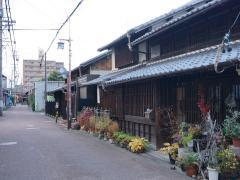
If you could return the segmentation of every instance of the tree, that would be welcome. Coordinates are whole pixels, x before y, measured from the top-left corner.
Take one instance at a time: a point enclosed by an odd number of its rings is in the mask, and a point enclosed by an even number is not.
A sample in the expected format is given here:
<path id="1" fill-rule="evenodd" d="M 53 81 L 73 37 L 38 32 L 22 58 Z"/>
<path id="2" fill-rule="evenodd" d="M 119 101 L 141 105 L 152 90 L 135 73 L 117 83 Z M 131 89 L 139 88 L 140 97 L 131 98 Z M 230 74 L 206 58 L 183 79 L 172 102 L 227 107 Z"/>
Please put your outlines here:
<path id="1" fill-rule="evenodd" d="M 48 81 L 64 81 L 64 79 L 59 72 L 55 71 L 54 71 L 51 73 L 50 74 L 48 77 Z"/>

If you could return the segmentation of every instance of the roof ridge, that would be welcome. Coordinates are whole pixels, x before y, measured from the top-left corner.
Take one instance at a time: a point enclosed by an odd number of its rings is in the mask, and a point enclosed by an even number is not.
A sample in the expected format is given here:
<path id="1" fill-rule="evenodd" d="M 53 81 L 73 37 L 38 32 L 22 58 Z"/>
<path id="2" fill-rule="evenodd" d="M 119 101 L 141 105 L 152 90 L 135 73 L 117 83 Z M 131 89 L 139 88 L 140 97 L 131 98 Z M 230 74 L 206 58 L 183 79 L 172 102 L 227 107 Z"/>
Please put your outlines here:
<path id="1" fill-rule="evenodd" d="M 203 4 L 198 7 L 193 9 L 185 14 L 182 15 L 172 19 L 172 20 L 169 21 L 153 30 L 136 39 L 132 42 L 130 43 L 133 45 L 137 44 L 139 42 L 150 35 L 162 29 L 163 28 L 168 26 L 188 16 L 192 15 L 192 14 L 209 7 L 218 3 L 218 2 L 225 1 L 223 0 L 212 0 L 205 4 Z"/>

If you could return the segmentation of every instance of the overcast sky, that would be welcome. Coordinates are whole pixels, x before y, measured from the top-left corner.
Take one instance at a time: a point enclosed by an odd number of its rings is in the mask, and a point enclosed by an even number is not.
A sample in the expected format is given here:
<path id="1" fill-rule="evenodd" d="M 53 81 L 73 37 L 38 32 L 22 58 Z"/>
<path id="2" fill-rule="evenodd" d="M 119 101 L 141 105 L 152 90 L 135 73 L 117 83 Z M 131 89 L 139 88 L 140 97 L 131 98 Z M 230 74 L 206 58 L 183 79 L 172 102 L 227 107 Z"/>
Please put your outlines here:
<path id="1" fill-rule="evenodd" d="M 99 54 L 96 50 L 102 46 L 109 43 L 123 34 L 128 30 L 138 25 L 157 17 L 190 1 L 191 0 L 106 0 L 85 0 L 75 13 L 71 19 L 71 36 L 73 40 L 72 45 L 72 68 L 76 67 L 81 63 Z M 59 28 L 60 26 L 80 0 L 10 0 L 13 19 L 17 21 L 15 27 L 17 29 L 22 28 L 26 29 L 31 28 Z M 41 49 L 46 50 L 57 31 L 15 31 L 17 49 L 17 53 L 19 57 L 19 69 L 20 77 L 18 82 L 21 83 L 22 71 L 22 63 L 23 59 L 38 59 L 38 50 Z M 65 67 L 68 67 L 68 46 L 66 46 L 64 50 L 57 50 L 57 40 L 51 48 L 46 59 L 60 61 L 65 63 Z M 10 80 L 11 77 L 11 70 L 13 62 L 8 48 L 3 53 L 3 74 L 7 75 Z M 68 24 L 66 24 L 57 39 L 68 38 Z M 4 32 L 4 36 L 7 36 L 7 32 Z"/>

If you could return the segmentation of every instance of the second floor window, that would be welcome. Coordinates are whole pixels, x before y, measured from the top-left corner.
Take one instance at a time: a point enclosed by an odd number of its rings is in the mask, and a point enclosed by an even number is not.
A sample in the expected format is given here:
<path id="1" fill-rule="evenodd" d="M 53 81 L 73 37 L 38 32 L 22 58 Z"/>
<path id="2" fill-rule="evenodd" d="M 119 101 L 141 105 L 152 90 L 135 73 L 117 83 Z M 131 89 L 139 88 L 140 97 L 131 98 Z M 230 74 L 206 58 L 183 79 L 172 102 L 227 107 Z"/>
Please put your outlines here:
<path id="1" fill-rule="evenodd" d="M 150 54 L 151 52 L 150 57 L 152 59 L 160 56 L 160 45 L 158 44 L 156 45 L 154 45 L 150 46 Z"/>
<path id="2" fill-rule="evenodd" d="M 138 45 L 138 54 L 139 62 L 145 61 L 147 57 L 146 58 L 147 47 L 146 49 L 147 45 L 146 47 L 146 42 L 144 42 Z"/>

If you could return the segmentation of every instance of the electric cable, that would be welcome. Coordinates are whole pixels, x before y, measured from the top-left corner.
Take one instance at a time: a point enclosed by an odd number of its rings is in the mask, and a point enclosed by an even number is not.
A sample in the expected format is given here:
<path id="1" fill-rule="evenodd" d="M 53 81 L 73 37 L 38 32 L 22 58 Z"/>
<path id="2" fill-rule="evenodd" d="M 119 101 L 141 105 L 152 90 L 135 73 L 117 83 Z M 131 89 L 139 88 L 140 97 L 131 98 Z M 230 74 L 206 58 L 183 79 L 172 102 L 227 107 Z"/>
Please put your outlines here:
<path id="1" fill-rule="evenodd" d="M 74 9 L 63 23 L 59 28 L 56 33 L 54 37 L 49 46 L 44 54 L 46 54 L 50 49 L 52 45 L 56 39 L 59 33 L 64 26 L 69 20 L 71 17 L 82 3 L 84 0 L 81 0 Z"/>

